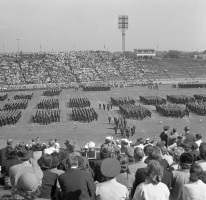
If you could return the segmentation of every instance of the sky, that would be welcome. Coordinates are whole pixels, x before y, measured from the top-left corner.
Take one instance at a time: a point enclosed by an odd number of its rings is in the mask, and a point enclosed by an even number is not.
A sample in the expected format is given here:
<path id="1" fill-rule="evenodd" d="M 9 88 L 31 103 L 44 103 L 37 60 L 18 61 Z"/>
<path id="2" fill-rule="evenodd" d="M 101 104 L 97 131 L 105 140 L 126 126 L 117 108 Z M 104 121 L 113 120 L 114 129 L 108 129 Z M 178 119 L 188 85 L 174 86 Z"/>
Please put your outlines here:
<path id="1" fill-rule="evenodd" d="M 118 28 L 118 15 L 128 15 L 129 21 L 129 27 L 126 32 L 125 43 L 125 50 L 130 51 L 142 48 L 151 48 L 162 51 L 169 50 L 192 51 L 202 51 L 206 50 L 206 0 L 0 0 L 0 52 L 17 52 L 19 43 L 19 50 L 25 52 L 53 51 L 105 50 L 112 51 L 121 51 L 122 47 L 122 37 L 121 32 Z"/>

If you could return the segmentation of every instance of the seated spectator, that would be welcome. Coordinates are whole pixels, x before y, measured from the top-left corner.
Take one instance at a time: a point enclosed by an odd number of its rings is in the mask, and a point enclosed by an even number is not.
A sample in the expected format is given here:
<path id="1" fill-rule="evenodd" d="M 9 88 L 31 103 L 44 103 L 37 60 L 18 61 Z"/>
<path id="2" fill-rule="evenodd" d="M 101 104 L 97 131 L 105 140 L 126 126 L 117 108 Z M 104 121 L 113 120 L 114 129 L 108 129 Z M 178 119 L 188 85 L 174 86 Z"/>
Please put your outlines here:
<path id="1" fill-rule="evenodd" d="M 129 171 L 130 173 L 135 175 L 135 174 L 137 170 L 137 169 L 146 167 L 148 165 L 144 162 L 145 158 L 145 157 L 143 149 L 139 147 L 136 147 L 134 150 L 134 162 L 130 164 L 129 163 L 128 169 L 129 167 Z"/>
<path id="2" fill-rule="evenodd" d="M 180 160 L 180 156 L 185 152 L 183 148 L 182 147 L 178 147 L 174 150 L 173 155 L 173 162 L 171 166 L 170 167 L 175 170 L 178 170 L 179 168 Z"/>
<path id="3" fill-rule="evenodd" d="M 56 193 L 57 185 L 57 179 L 58 175 L 49 171 L 51 169 L 52 165 L 52 156 L 49 154 L 43 154 L 38 161 L 38 163 L 42 170 L 43 174 L 42 184 L 41 189 L 41 194 L 37 197 L 41 198 L 48 199 L 54 199 Z"/>
<path id="4" fill-rule="evenodd" d="M 48 145 L 49 147 L 45 149 L 44 148 L 44 152 L 43 150 L 44 154 L 52 154 L 54 152 L 58 152 L 58 149 L 56 149 L 55 142 L 56 144 L 55 140 L 51 139 L 50 139 L 48 143 Z"/>
<path id="5" fill-rule="evenodd" d="M 40 143 L 37 143 L 32 146 L 33 155 L 33 159 L 38 160 L 42 155 L 42 147 Z"/>
<path id="6" fill-rule="evenodd" d="M 52 160 L 51 170 L 50 168 L 49 171 L 58 175 L 58 176 L 65 172 L 64 170 L 58 169 L 59 166 L 61 162 L 60 154 L 56 152 L 55 152 L 51 154 Z"/>
<path id="7" fill-rule="evenodd" d="M 126 186 L 129 191 L 129 193 L 131 193 L 131 189 L 132 189 L 135 178 L 134 174 L 131 174 L 128 168 L 128 164 L 129 160 L 127 156 L 125 154 L 121 154 L 117 156 L 117 159 L 120 161 L 121 167 L 120 175 L 119 173 L 116 177 L 117 182 L 118 182 Z"/>
<path id="8" fill-rule="evenodd" d="M 97 200 L 103 199 L 107 200 L 106 199 L 118 200 L 121 199 L 128 199 L 129 197 L 129 192 L 127 188 L 122 184 L 117 182 L 116 178 L 115 177 L 119 174 L 121 170 L 121 166 L 119 161 L 115 158 L 106 158 L 108 159 L 104 159 L 101 166 L 101 171 L 104 176 L 105 176 L 106 180 L 105 182 L 99 183 L 96 186 L 96 194 Z"/>
<path id="9" fill-rule="evenodd" d="M 4 177 L 5 189 L 10 189 L 12 186 L 10 181 L 9 172 L 11 167 L 13 166 L 21 163 L 21 160 L 17 158 L 17 153 L 16 149 L 11 146 L 8 146 L 6 153 L 6 159 L 3 163 L 3 165 L 1 171 L 1 172 Z"/>
<path id="10" fill-rule="evenodd" d="M 190 170 L 190 183 L 183 185 L 183 200 L 197 200 L 195 199 L 201 200 L 205 200 L 206 198 L 206 184 L 202 182 L 203 170 L 198 164 L 192 164 Z"/>
<path id="11" fill-rule="evenodd" d="M 190 153 L 194 154 L 196 156 L 196 160 L 201 160 L 200 153 L 199 149 L 198 151 L 199 147 L 198 149 L 198 144 L 194 142 L 194 143 L 191 144 L 191 149 Z"/>
<path id="12" fill-rule="evenodd" d="M 206 142 L 202 142 L 200 145 L 199 149 L 200 153 L 200 155 L 201 159 L 197 161 L 195 162 L 200 165 L 200 167 L 204 170 L 202 171 L 206 171 Z"/>
<path id="13" fill-rule="evenodd" d="M 188 153 L 184 153 L 180 156 L 180 160 L 179 169 L 180 170 L 172 171 L 173 178 L 172 183 L 172 189 L 170 195 L 170 199 L 173 200 L 182 200 L 182 189 L 183 185 L 189 183 L 189 179 L 190 173 L 189 175 L 189 170 L 192 164 L 194 163 L 195 159 L 193 154 Z"/>
<path id="14" fill-rule="evenodd" d="M 170 192 L 168 188 L 165 184 L 161 182 L 163 175 L 163 168 L 158 162 L 154 160 L 150 160 L 146 169 L 145 172 L 146 177 L 145 182 L 138 185 L 135 191 L 134 195 L 132 199 L 135 200 L 157 200 L 155 199 L 162 200 L 169 200 Z"/>
<path id="15" fill-rule="evenodd" d="M 77 157 L 72 155 L 73 156 L 69 156 L 66 162 L 67 164 L 67 171 L 59 176 L 58 181 L 59 179 L 60 186 L 62 190 L 63 194 L 63 199 L 75 199 L 73 200 L 80 199 L 87 199 L 89 200 L 94 198 L 95 191 L 95 187 L 93 178 L 92 178 L 91 174 L 86 171 L 78 169 L 78 161 Z"/>

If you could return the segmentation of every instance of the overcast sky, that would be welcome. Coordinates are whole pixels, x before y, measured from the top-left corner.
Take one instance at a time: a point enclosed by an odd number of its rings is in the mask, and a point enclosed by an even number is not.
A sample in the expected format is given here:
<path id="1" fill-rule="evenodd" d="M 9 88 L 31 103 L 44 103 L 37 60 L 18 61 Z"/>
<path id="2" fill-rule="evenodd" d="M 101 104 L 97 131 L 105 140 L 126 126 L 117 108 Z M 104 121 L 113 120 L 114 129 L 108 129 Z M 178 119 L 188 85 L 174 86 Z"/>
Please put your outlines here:
<path id="1" fill-rule="evenodd" d="M 85 50 L 104 50 L 104 45 L 106 50 L 113 51 L 121 51 L 121 33 L 118 29 L 118 15 L 128 15 L 129 19 L 129 28 L 126 32 L 126 50 L 132 50 L 136 48 L 152 48 L 162 50 L 167 50 L 172 49 L 188 51 L 196 50 L 201 51 L 206 50 L 206 0 L 0 0 L 0 52 L 16 52 L 17 50 L 17 39 L 19 39 L 20 49 L 25 52 L 40 51 L 40 44 L 42 51 L 58 51 Z"/>

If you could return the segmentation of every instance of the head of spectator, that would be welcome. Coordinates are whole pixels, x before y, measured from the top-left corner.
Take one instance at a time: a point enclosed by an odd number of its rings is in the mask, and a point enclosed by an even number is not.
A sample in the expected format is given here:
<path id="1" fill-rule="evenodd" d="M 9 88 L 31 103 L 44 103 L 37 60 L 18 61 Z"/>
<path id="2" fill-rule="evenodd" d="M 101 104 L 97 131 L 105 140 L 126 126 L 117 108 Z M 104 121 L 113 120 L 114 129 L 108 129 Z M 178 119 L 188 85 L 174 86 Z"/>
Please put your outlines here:
<path id="1" fill-rule="evenodd" d="M 206 142 L 202 142 L 199 147 L 200 155 L 202 159 L 202 160 L 206 160 Z"/>
<path id="2" fill-rule="evenodd" d="M 128 155 L 122 154 L 121 154 L 117 156 L 117 158 L 120 162 L 121 166 L 121 172 L 120 173 L 128 172 L 128 166 L 129 160 L 127 156 Z"/>
<path id="3" fill-rule="evenodd" d="M 40 195 L 41 179 L 40 181 L 37 175 L 33 172 L 27 172 L 25 173 L 24 173 L 19 177 L 15 188 L 20 196 L 24 197 L 24 199 L 28 199 L 32 200 L 33 199 L 38 199 L 36 198 Z"/>
<path id="4" fill-rule="evenodd" d="M 180 161 L 180 159 L 181 155 L 185 152 L 183 148 L 182 147 L 178 147 L 174 150 L 173 159 L 176 163 Z"/>
<path id="5" fill-rule="evenodd" d="M 144 147 L 144 143 L 143 138 L 138 138 L 133 146 L 135 147 L 133 148 L 138 147 L 139 147 L 143 149 Z"/>
<path id="6" fill-rule="evenodd" d="M 192 151 L 191 150 L 191 143 L 184 141 L 181 145 L 181 146 L 185 151 L 186 152 Z"/>
<path id="7" fill-rule="evenodd" d="M 52 165 L 52 156 L 49 154 L 42 154 L 42 155 L 37 162 L 38 162 L 38 163 L 42 170 L 46 170 L 51 169 Z"/>
<path id="8" fill-rule="evenodd" d="M 37 143 L 33 145 L 32 148 L 33 151 L 42 151 L 42 145 L 39 143 Z"/>
<path id="9" fill-rule="evenodd" d="M 121 165 L 119 161 L 120 160 L 118 160 L 115 158 L 106 158 L 108 159 L 104 159 L 101 165 L 101 172 L 106 178 L 106 180 L 110 180 L 117 176 L 120 173 L 121 169 Z"/>
<path id="10" fill-rule="evenodd" d="M 176 135 L 177 133 L 177 128 L 173 128 L 172 133 L 171 131 L 171 135 Z"/>
<path id="11" fill-rule="evenodd" d="M 13 139 L 8 139 L 7 142 L 7 146 L 12 146 L 13 144 Z"/>
<path id="12" fill-rule="evenodd" d="M 111 143 L 113 139 L 113 137 L 109 136 L 107 136 L 105 140 L 105 144 Z"/>
<path id="13" fill-rule="evenodd" d="M 159 163 L 159 162 L 154 160 L 150 160 L 148 163 L 146 170 L 145 169 L 146 180 L 155 185 L 156 185 L 160 182 L 161 182 L 163 175 L 163 168 Z"/>
<path id="14" fill-rule="evenodd" d="M 159 147 L 155 146 L 154 145 L 150 151 L 149 150 L 149 155 L 148 156 L 149 160 L 157 160 L 161 158 L 161 151 Z"/>
<path id="15" fill-rule="evenodd" d="M 17 150 L 11 146 L 8 146 L 6 150 L 6 154 L 5 152 L 6 156 L 7 159 L 12 159 L 16 158 L 17 154 Z"/>
<path id="16" fill-rule="evenodd" d="M 190 169 L 191 165 L 195 162 L 195 158 L 194 154 L 188 153 L 183 153 L 180 157 L 180 164 L 179 164 L 182 169 Z"/>
<path id="17" fill-rule="evenodd" d="M 197 182 L 198 180 L 202 180 L 203 176 L 203 170 L 199 165 L 194 163 L 194 164 L 191 165 L 190 170 L 190 181 L 193 182 Z"/>
<path id="18" fill-rule="evenodd" d="M 138 147 L 137 146 L 134 150 L 134 161 L 137 162 L 143 160 L 144 156 L 144 152 L 142 148 Z"/>
<path id="19" fill-rule="evenodd" d="M 121 149 L 128 148 L 130 145 L 130 141 L 127 139 L 123 138 L 121 141 Z"/>
<path id="20" fill-rule="evenodd" d="M 184 129 L 185 133 L 189 133 L 190 127 L 188 126 L 187 125 Z"/>
<path id="21" fill-rule="evenodd" d="M 25 147 L 22 147 L 22 149 L 21 147 L 17 153 L 17 156 L 20 160 L 24 162 L 24 161 L 28 161 L 31 157 L 32 159 L 33 153 L 34 152 Z"/>
<path id="22" fill-rule="evenodd" d="M 156 146 L 160 148 L 165 147 L 166 147 L 166 145 L 165 141 L 158 141 L 156 144 Z"/>
<path id="23" fill-rule="evenodd" d="M 55 143 L 56 143 L 54 139 L 50 139 L 48 142 L 48 147 L 50 148 L 51 147 L 55 147 Z"/>
<path id="24" fill-rule="evenodd" d="M 164 126 L 163 128 L 164 132 L 167 132 L 168 131 L 170 127 L 168 126 Z"/>
<path id="25" fill-rule="evenodd" d="M 60 154 L 58 152 L 54 152 L 51 154 L 52 160 L 52 164 L 51 168 L 58 168 L 59 164 L 60 166 L 61 161 Z"/>
<path id="26" fill-rule="evenodd" d="M 153 147 L 151 144 L 149 144 L 143 147 L 145 148 L 143 149 L 144 151 L 144 153 L 147 157 L 149 155 L 149 151 L 151 151 Z"/>
<path id="27" fill-rule="evenodd" d="M 67 140 L 65 143 L 65 144 L 67 148 L 68 153 L 71 153 L 80 152 L 80 147 L 78 145 L 76 141 L 72 140 Z"/>
<path id="28" fill-rule="evenodd" d="M 198 144 L 194 142 L 194 143 L 191 144 L 191 150 L 198 150 L 199 146 L 198 148 Z"/>
<path id="29" fill-rule="evenodd" d="M 132 147 L 128 147 L 125 153 L 126 154 L 128 158 L 130 163 L 134 162 L 134 148 Z"/>
<path id="30" fill-rule="evenodd" d="M 68 168 L 78 168 L 78 158 L 75 156 L 72 155 L 68 157 L 66 161 L 67 167 Z"/>
<path id="31" fill-rule="evenodd" d="M 200 134 L 196 134 L 196 140 L 201 140 L 202 139 L 202 135 Z"/>
<path id="32" fill-rule="evenodd" d="M 111 144 L 109 143 L 110 144 L 106 144 L 102 145 L 100 152 L 100 155 L 101 159 L 109 158 L 113 158 L 116 157 L 116 153 L 115 150 Z"/>
<path id="33" fill-rule="evenodd" d="M 16 148 L 18 149 L 25 148 L 26 147 L 26 143 L 23 141 L 19 143 Z"/>
<path id="34" fill-rule="evenodd" d="M 91 141 L 87 144 L 88 148 L 89 151 L 94 151 L 95 149 L 95 142 Z"/>

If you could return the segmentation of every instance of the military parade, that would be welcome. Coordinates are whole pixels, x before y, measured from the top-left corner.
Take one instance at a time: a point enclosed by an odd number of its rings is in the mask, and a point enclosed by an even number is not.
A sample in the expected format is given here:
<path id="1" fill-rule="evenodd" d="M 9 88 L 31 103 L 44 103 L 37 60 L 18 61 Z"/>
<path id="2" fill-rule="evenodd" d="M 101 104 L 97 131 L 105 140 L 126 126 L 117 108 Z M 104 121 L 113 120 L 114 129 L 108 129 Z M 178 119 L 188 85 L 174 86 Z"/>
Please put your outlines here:
<path id="1" fill-rule="evenodd" d="M 40 109 L 50 109 L 59 108 L 59 100 L 57 99 L 52 98 L 50 99 L 41 99 L 39 103 L 37 104 L 37 108 Z"/>
<path id="2" fill-rule="evenodd" d="M 89 108 L 75 107 L 73 108 L 72 109 L 72 120 L 77 121 L 86 122 L 90 123 L 89 122 L 95 121 L 93 120 L 98 120 L 98 115 L 96 111 L 95 112 L 94 108 Z"/>
<path id="3" fill-rule="evenodd" d="M 26 99 L 31 100 L 33 96 L 33 92 L 18 92 L 20 93 L 16 93 L 14 96 L 14 99 Z"/>
<path id="4" fill-rule="evenodd" d="M 142 102 L 148 105 L 165 104 L 166 103 L 166 99 L 163 98 L 158 96 L 139 96 L 141 102 Z"/>
<path id="5" fill-rule="evenodd" d="M 61 88 L 49 88 L 43 92 L 43 96 L 55 96 L 60 95 L 61 91 L 62 91 Z"/>
<path id="6" fill-rule="evenodd" d="M 190 102 L 191 103 L 187 103 L 186 106 L 189 110 L 196 113 L 200 115 L 206 115 L 206 103 L 204 102 L 200 103 Z"/>
<path id="7" fill-rule="evenodd" d="M 86 91 L 107 91 L 111 90 L 110 86 L 106 86 L 100 85 L 101 86 L 95 85 L 94 86 L 92 85 L 90 86 L 83 86 L 83 90 Z"/>
<path id="8" fill-rule="evenodd" d="M 0 111 L 0 127 L 8 125 L 12 125 L 16 124 L 21 116 L 21 110 L 17 109 L 15 110 L 4 110 Z"/>
<path id="9" fill-rule="evenodd" d="M 8 94 L 6 93 L 0 93 L 0 101 L 4 101 L 8 96 Z"/>
<path id="10" fill-rule="evenodd" d="M 181 88 L 206 88 L 206 84 L 205 83 L 201 83 L 196 82 L 192 83 L 178 83 L 178 87 Z"/>
<path id="11" fill-rule="evenodd" d="M 91 103 L 88 99 L 89 98 L 71 98 L 68 103 L 69 105 L 69 107 L 88 107 L 86 106 L 90 107 Z"/>
<path id="12" fill-rule="evenodd" d="M 116 106 L 118 106 L 124 104 L 135 104 L 135 100 L 130 97 L 111 97 L 111 103 Z"/>
<path id="13" fill-rule="evenodd" d="M 193 95 L 195 99 L 196 100 L 201 102 L 203 102 L 201 101 L 206 102 L 206 94 L 196 94 L 194 95 Z"/>
<path id="14" fill-rule="evenodd" d="M 190 96 L 182 95 L 166 95 L 167 100 L 173 103 L 180 104 L 185 104 L 189 102 L 195 102 L 195 98 Z"/>

